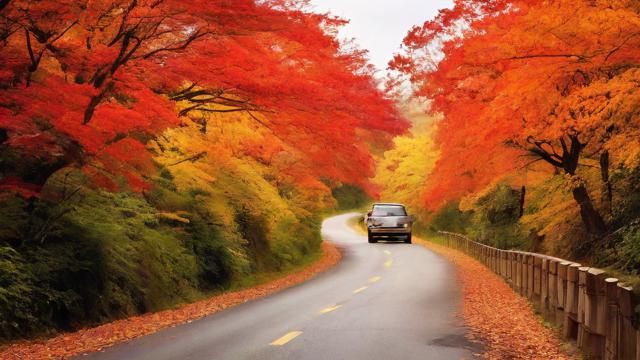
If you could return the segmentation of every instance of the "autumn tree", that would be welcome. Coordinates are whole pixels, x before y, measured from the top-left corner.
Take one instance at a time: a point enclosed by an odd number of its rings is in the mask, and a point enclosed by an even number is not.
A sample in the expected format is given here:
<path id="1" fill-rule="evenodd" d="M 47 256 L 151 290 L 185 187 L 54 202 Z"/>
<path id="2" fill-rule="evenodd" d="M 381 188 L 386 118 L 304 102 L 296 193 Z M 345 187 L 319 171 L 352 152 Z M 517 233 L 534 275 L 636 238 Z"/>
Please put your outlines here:
<path id="1" fill-rule="evenodd" d="M 61 2 L 35 2 L 15 0 L 4 6 L 0 15 L 4 31 L 0 54 L 2 62 L 0 115 L 3 149 L 24 159 L 20 162 L 7 162 L 3 171 L 11 186 L 38 187 L 56 170 L 69 165 L 82 167 L 103 185 L 116 186 L 106 178 L 122 176 L 136 191 L 146 187 L 144 177 L 155 167 L 145 145 L 167 129 L 178 125 L 187 117 L 199 123 L 203 132 L 208 131 L 207 117 L 213 114 L 241 112 L 250 116 L 255 126 L 268 130 L 283 147 L 305 153 L 305 175 L 368 186 L 367 176 L 373 175 L 373 160 L 369 152 L 371 144 L 389 145 L 392 135 L 404 131 L 407 126 L 390 101 L 377 88 L 363 51 L 346 51 L 335 38 L 336 29 L 345 22 L 327 15 L 308 12 L 305 1 L 295 2 L 275 0 L 257 3 L 253 1 L 148 1 L 138 0 L 84 3 L 72 0 Z"/>
<path id="2" fill-rule="evenodd" d="M 523 154 L 545 162 L 565 173 L 570 180 L 572 194 L 579 207 L 586 230 L 598 238 L 607 232 L 606 223 L 584 182 L 577 173 L 577 169 L 587 161 L 601 157 L 603 181 L 608 182 L 608 156 L 620 153 L 622 141 L 638 134 L 637 110 L 638 98 L 636 87 L 640 61 L 638 27 L 640 19 L 637 7 L 633 2 L 589 1 L 557 1 L 547 2 L 525 1 L 483 3 L 477 8 L 472 1 L 458 1 L 454 10 L 443 12 L 437 19 L 411 31 L 405 40 L 406 54 L 397 56 L 392 65 L 410 76 L 416 85 L 418 94 L 434 98 L 434 108 L 444 114 L 438 137 L 443 152 L 434 172 L 435 185 L 427 192 L 427 201 L 451 199 L 482 188 L 498 177 L 528 163 Z M 424 48 L 432 48 L 441 44 L 445 59 L 436 59 Z M 454 188 L 458 179 L 462 179 L 458 190 Z"/>
<path id="3" fill-rule="evenodd" d="M 439 155 L 433 140 L 435 123 L 440 119 L 425 115 L 425 109 L 426 105 L 422 102 L 413 101 L 404 99 L 401 109 L 406 117 L 412 122 L 412 128 L 409 134 L 403 136 L 399 136 L 394 139 L 394 147 L 384 153 L 383 158 L 377 162 L 376 173 L 374 183 L 381 187 L 380 194 L 380 199 L 384 201 L 393 201 L 400 202 L 408 206 L 411 212 L 419 213 L 419 209 L 423 208 L 421 196 L 416 196 L 416 192 L 425 188 L 429 181 L 429 175 L 432 170 Z"/>

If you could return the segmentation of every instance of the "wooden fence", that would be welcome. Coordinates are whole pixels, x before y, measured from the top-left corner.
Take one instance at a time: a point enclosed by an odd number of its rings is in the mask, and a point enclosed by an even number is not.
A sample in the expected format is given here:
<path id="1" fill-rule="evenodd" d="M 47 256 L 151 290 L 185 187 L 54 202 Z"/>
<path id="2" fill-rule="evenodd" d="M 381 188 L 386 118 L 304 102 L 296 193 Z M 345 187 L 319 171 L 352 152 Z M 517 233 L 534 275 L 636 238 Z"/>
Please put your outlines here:
<path id="1" fill-rule="evenodd" d="M 640 360 L 640 339 L 640 332 L 637 328 L 635 311 L 636 299 L 631 287 L 626 286 L 600 269 L 586 267 L 574 262 L 539 254 L 517 251 L 500 250 L 471 240 L 462 235 L 448 232 L 440 232 L 444 237 L 445 246 L 459 250 L 477 259 L 498 275 L 502 276 L 514 290 L 529 298 L 546 319 L 561 327 L 563 336 L 569 340 L 574 340 L 581 349 L 592 358 L 609 360 L 618 359 L 627 359 Z"/>

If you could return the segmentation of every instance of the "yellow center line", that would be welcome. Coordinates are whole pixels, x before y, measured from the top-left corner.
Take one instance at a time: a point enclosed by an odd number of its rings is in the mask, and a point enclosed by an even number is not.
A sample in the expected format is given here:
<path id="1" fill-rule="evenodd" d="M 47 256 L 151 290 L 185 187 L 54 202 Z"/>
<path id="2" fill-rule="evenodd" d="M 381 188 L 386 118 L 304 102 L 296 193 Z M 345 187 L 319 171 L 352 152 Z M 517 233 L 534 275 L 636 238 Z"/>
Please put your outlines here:
<path id="1" fill-rule="evenodd" d="M 387 260 L 384 264 L 384 265 L 386 268 L 390 268 L 393 264 L 393 260 Z"/>
<path id="2" fill-rule="evenodd" d="M 353 291 L 354 294 L 356 294 L 365 290 L 369 287 L 367 286 L 363 286 Z"/>
<path id="3" fill-rule="evenodd" d="M 391 255 L 391 252 L 387 250 L 384 250 L 384 253 L 387 255 Z"/>
<path id="4" fill-rule="evenodd" d="M 270 345 L 275 346 L 280 346 L 284 345 L 295 338 L 302 334 L 302 331 L 293 331 L 288 333 L 280 338 L 270 343 Z"/>
<path id="5" fill-rule="evenodd" d="M 382 278 L 379 276 L 373 276 L 375 277 L 371 277 L 369 280 L 370 283 L 374 283 L 380 280 Z"/>
<path id="6" fill-rule="evenodd" d="M 343 305 L 334 305 L 336 306 L 328 307 L 320 311 L 321 314 L 323 314 L 334 311 L 341 307 Z"/>

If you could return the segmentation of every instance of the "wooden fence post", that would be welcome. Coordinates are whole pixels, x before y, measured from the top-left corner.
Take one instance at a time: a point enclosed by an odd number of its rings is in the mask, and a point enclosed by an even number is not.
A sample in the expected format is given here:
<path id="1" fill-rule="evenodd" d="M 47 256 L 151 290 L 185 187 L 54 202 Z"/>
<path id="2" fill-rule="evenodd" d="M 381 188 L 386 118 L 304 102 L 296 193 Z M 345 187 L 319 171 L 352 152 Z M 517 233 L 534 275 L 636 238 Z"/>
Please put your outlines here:
<path id="1" fill-rule="evenodd" d="M 520 293 L 522 293 L 522 263 L 521 254 L 517 253 L 514 253 L 514 257 L 515 271 L 514 277 L 515 285 L 516 290 Z"/>
<path id="2" fill-rule="evenodd" d="M 503 277 L 508 280 L 509 278 L 510 263 L 509 262 L 509 252 L 505 250 L 502 251 L 503 272 Z"/>
<path id="3" fill-rule="evenodd" d="M 567 276 L 568 268 L 571 264 L 570 262 L 564 261 L 558 264 L 558 273 L 557 277 L 558 281 L 557 286 L 558 295 L 558 299 L 556 315 L 556 322 L 564 325 L 564 315 L 566 306 L 567 296 Z"/>
<path id="4" fill-rule="evenodd" d="M 549 308 L 549 260 L 546 258 L 542 258 L 541 270 L 540 293 L 540 300 L 542 312 L 546 314 Z"/>
<path id="5" fill-rule="evenodd" d="M 606 278 L 605 283 L 606 319 L 606 332 L 605 353 L 604 360 L 618 360 L 619 328 L 619 317 L 618 290 L 618 279 L 614 278 Z"/>
<path id="6" fill-rule="evenodd" d="M 485 265 L 490 268 L 490 250 L 486 245 L 484 246 L 483 247 L 483 251 L 484 255 L 483 256 Z"/>
<path id="7" fill-rule="evenodd" d="M 473 241 L 463 235 L 441 232 L 446 245 L 473 257 L 496 274 L 501 276 L 514 290 L 531 299 L 545 317 L 550 318 L 557 324 L 562 325 L 563 336 L 567 339 L 575 339 L 578 345 L 589 358 L 609 360 L 640 360 L 640 329 L 636 329 L 636 298 L 631 288 L 619 283 L 618 279 L 606 277 L 605 271 L 595 268 L 583 267 L 579 264 L 542 255 L 517 251 L 499 249 Z"/>
<path id="8" fill-rule="evenodd" d="M 541 303 L 541 291 L 542 269 L 542 257 L 534 255 L 533 258 L 533 300 Z"/>
<path id="9" fill-rule="evenodd" d="M 498 250 L 494 248 L 491 249 L 492 257 L 492 269 L 494 273 L 499 274 L 498 261 Z"/>
<path id="10" fill-rule="evenodd" d="M 501 250 L 502 266 L 502 274 L 505 279 L 508 279 L 508 251 L 504 250 Z"/>
<path id="11" fill-rule="evenodd" d="M 636 346 L 637 338 L 636 331 L 633 325 L 633 317 L 635 306 L 635 301 L 631 287 L 627 287 L 619 283 L 618 284 L 618 293 L 619 315 L 618 319 L 619 323 L 618 344 L 618 352 L 619 359 L 635 359 L 637 355 L 636 352 Z"/>
<path id="12" fill-rule="evenodd" d="M 604 358 L 606 343 L 606 301 L 605 294 L 606 288 L 605 277 L 605 273 L 602 269 L 591 268 L 586 273 L 586 280 L 584 296 L 585 305 L 584 306 L 584 325 L 583 344 L 587 352 L 600 359 Z"/>
<path id="13" fill-rule="evenodd" d="M 548 270 L 549 274 L 548 281 L 548 308 L 552 313 L 553 318 L 555 323 L 557 322 L 555 316 L 556 311 L 558 302 L 558 293 L 557 289 L 558 283 L 557 276 L 558 260 L 550 259 L 548 263 Z"/>
<path id="14" fill-rule="evenodd" d="M 514 278 L 514 256 L 513 258 L 514 253 L 512 251 L 508 251 L 507 254 L 507 260 L 508 258 L 507 265 L 508 266 L 507 273 L 507 277 L 509 281 L 509 283 L 513 288 L 514 284 L 513 282 Z"/>
<path id="15" fill-rule="evenodd" d="M 577 344 L 583 351 L 587 352 L 588 337 L 585 325 L 586 286 L 587 280 L 587 274 L 590 267 L 578 267 L 578 303 L 576 317 L 576 321 L 578 325 Z"/>
<path id="16" fill-rule="evenodd" d="M 505 250 L 504 252 L 503 250 L 504 262 L 504 276 L 507 283 L 510 283 L 510 279 L 511 265 L 510 256 L 511 252 L 507 250 Z"/>
<path id="17" fill-rule="evenodd" d="M 522 254 L 522 286 L 521 293 L 523 296 L 527 296 L 528 284 L 528 277 L 529 279 L 528 272 L 529 274 L 528 260 L 529 256 L 525 254 Z"/>
<path id="18" fill-rule="evenodd" d="M 526 255 L 527 263 L 527 289 L 526 293 L 529 298 L 533 298 L 534 292 L 534 256 L 532 255 Z"/>
<path id="19" fill-rule="evenodd" d="M 568 339 L 577 339 L 578 331 L 578 324 L 577 320 L 579 288 L 578 287 L 578 270 L 581 265 L 573 262 L 567 269 L 567 273 L 566 277 L 567 287 L 566 300 L 564 310 L 563 333 L 564 337 Z"/>

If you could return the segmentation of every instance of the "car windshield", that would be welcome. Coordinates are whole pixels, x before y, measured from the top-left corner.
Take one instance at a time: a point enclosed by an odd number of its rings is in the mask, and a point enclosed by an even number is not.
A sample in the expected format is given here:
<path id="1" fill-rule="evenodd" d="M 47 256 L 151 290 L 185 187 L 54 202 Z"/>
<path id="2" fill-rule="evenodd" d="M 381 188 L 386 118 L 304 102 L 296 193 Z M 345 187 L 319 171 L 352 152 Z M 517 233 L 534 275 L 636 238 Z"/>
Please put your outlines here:
<path id="1" fill-rule="evenodd" d="M 374 206 L 372 213 L 372 216 L 406 216 L 406 212 L 403 206 Z"/>

